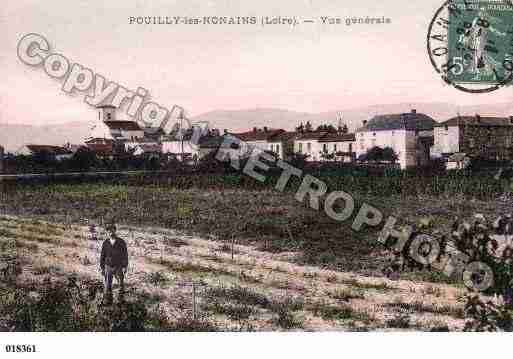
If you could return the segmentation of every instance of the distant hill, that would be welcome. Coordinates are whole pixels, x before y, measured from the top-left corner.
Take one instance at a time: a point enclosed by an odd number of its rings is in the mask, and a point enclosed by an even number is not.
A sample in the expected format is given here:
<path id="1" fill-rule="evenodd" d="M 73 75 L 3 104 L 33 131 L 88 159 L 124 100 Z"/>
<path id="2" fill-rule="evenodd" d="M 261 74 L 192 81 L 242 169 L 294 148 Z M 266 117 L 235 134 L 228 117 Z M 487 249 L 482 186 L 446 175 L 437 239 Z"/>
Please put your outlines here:
<path id="1" fill-rule="evenodd" d="M 509 116 L 513 114 L 513 104 L 484 105 L 476 106 L 464 106 L 460 107 L 453 105 L 441 103 L 416 103 L 408 104 L 379 105 L 313 114 L 277 109 L 253 109 L 234 111 L 225 111 L 219 110 L 206 113 L 192 118 L 192 120 L 207 121 L 213 126 L 221 129 L 226 128 L 236 132 L 258 127 L 266 126 L 291 130 L 301 122 L 309 121 L 315 126 L 325 123 L 337 124 L 337 112 L 341 113 L 344 121 L 352 131 L 361 126 L 364 120 L 368 120 L 377 114 L 398 113 L 408 112 L 414 109 L 430 116 L 435 120 L 440 122 L 455 116 L 459 113 L 472 115 L 478 113 L 485 115 Z"/>
<path id="2" fill-rule="evenodd" d="M 12 152 L 16 151 L 25 144 L 38 144 L 63 145 L 68 142 L 74 144 L 81 144 L 88 135 L 92 123 L 84 122 L 69 122 L 71 123 L 43 126 L 20 125 L 14 124 L 0 124 L 0 143 L 7 151 Z"/>
<path id="3" fill-rule="evenodd" d="M 337 124 L 337 111 L 324 112 L 315 114 L 270 108 L 258 108 L 242 110 L 216 110 L 192 117 L 190 121 L 207 121 L 211 127 L 233 131 L 244 131 L 252 128 L 265 126 L 292 130 L 301 122 L 309 121 L 315 126 L 325 123 Z M 458 113 L 472 115 L 478 113 L 485 115 L 508 116 L 513 115 L 513 104 L 503 104 L 464 106 L 459 107 L 454 105 L 442 103 L 404 103 L 402 104 L 378 105 L 340 110 L 344 121 L 352 131 L 360 126 L 363 120 L 368 120 L 378 114 L 409 112 L 413 108 L 420 112 L 428 114 L 439 122 L 454 116 Z M 0 124 L 0 145 L 4 146 L 8 151 L 13 152 L 27 143 L 61 145 L 67 142 L 80 145 L 89 134 L 93 121 L 84 121 L 56 125 L 40 126 L 5 124 Z"/>

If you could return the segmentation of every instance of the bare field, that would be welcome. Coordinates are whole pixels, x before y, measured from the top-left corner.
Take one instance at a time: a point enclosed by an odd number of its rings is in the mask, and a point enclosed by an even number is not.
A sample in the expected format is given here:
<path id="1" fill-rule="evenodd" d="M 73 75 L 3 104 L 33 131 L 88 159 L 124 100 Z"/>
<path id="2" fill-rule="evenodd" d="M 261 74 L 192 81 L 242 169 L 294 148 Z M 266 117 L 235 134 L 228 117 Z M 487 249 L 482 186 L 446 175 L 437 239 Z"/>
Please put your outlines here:
<path id="1" fill-rule="evenodd" d="M 208 240 L 161 228 L 120 226 L 118 232 L 128 243 L 130 263 L 127 279 L 128 300 L 141 297 L 151 310 L 172 321 L 194 312 L 195 317 L 207 321 L 218 330 L 233 331 L 251 331 L 301 330 L 308 331 L 342 330 L 427 330 L 446 327 L 451 330 L 460 330 L 464 324 L 462 303 L 458 300 L 464 293 L 464 289 L 450 285 L 404 280 L 392 281 L 378 276 L 366 276 L 350 271 L 335 271 L 294 263 L 295 253 L 283 252 L 276 254 L 247 245 L 233 245 L 233 259 L 231 245 L 224 241 Z M 87 282 L 102 283 L 98 265 L 101 242 L 88 239 L 86 226 L 72 225 L 4 215 L 0 219 L 0 238 L 3 248 L 10 244 L 16 244 L 16 256 L 20 269 L 17 279 L 17 286 L 36 285 L 48 280 L 57 281 L 73 276 Z M 195 302 L 194 306 L 192 283 L 195 283 Z"/>

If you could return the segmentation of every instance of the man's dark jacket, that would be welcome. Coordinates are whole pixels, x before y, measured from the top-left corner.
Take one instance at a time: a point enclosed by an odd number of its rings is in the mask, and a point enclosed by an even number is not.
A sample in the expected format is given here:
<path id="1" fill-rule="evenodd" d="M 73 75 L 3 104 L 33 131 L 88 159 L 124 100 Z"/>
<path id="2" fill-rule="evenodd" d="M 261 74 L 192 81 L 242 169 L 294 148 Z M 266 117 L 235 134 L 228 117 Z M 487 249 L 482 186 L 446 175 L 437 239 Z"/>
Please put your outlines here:
<path id="1" fill-rule="evenodd" d="M 100 267 L 103 271 L 106 265 L 111 267 L 118 268 L 126 268 L 128 265 L 128 255 L 126 242 L 122 239 L 117 236 L 113 246 L 108 239 L 103 242 L 100 261 Z"/>

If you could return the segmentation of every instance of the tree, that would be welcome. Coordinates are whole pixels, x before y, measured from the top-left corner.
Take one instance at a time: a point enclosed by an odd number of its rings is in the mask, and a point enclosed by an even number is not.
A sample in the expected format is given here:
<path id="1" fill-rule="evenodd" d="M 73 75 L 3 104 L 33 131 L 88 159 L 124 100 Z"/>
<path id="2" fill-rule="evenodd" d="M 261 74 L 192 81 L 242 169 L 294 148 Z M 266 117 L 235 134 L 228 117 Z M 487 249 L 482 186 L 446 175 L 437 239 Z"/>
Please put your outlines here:
<path id="1" fill-rule="evenodd" d="M 301 169 L 305 167 L 307 162 L 307 158 L 311 156 L 305 154 L 299 153 L 293 153 L 295 154 L 291 155 L 288 161 L 289 164 L 297 168 L 299 168 Z"/>
<path id="2" fill-rule="evenodd" d="M 460 253 L 458 261 L 462 258 L 466 258 L 462 263 L 468 266 L 466 271 L 450 270 L 451 274 L 445 274 L 463 279 L 468 291 L 464 298 L 465 302 L 464 314 L 467 320 L 465 326 L 464 331 L 513 331 L 513 248 L 509 245 L 503 247 L 499 246 L 498 238 L 504 238 L 513 235 L 513 217 L 509 215 L 498 218 L 494 221 L 487 219 L 482 215 L 476 214 L 471 222 L 466 222 L 456 217 L 451 227 L 444 230 L 434 227 L 433 223 L 424 217 L 413 226 L 401 227 L 397 233 L 405 233 L 406 237 L 391 235 L 384 243 L 385 247 L 393 256 L 392 264 L 383 271 L 388 277 L 399 278 L 400 273 L 404 271 L 421 270 L 437 270 L 451 268 L 446 266 L 448 258 L 455 258 L 455 251 Z M 422 236 L 424 245 L 419 246 L 414 243 Z M 492 300 L 494 296 L 502 300 Z M 471 267 L 474 263 L 480 265 Z"/>
<path id="3" fill-rule="evenodd" d="M 359 160 L 365 162 L 389 162 L 394 163 L 397 161 L 398 157 L 392 148 L 388 147 L 383 148 L 376 146 L 366 151 L 368 152 L 360 156 Z"/>
<path id="4" fill-rule="evenodd" d="M 318 126 L 316 130 L 318 132 L 322 131 L 325 132 L 336 133 L 337 131 L 337 130 L 333 125 L 329 124 L 322 124 Z"/>
<path id="5" fill-rule="evenodd" d="M 386 147 L 383 149 L 382 156 L 383 156 L 382 160 L 385 161 L 394 163 L 398 160 L 398 156 L 397 155 L 391 147 Z"/>
<path id="6" fill-rule="evenodd" d="M 86 147 L 80 147 L 69 161 L 69 165 L 72 169 L 77 170 L 87 171 L 94 167 L 98 164 L 98 160 L 95 153 Z"/>

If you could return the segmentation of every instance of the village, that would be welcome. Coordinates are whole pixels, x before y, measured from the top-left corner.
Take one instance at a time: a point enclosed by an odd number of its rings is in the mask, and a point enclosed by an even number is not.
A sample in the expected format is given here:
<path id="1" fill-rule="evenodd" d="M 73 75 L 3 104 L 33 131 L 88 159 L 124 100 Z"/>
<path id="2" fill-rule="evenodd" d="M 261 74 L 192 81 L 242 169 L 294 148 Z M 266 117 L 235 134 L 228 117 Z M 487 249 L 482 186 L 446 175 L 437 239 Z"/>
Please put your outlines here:
<path id="1" fill-rule="evenodd" d="M 300 156 L 308 163 L 327 162 L 362 164 L 373 163 L 403 169 L 413 169 L 425 167 L 435 162 L 439 163 L 448 170 L 465 168 L 475 159 L 496 162 L 513 160 L 513 117 L 496 117 L 477 114 L 456 116 L 448 119 L 435 119 L 414 109 L 406 113 L 376 115 L 351 132 L 339 112 L 337 120 L 339 125 L 300 123 L 293 131 L 267 127 L 253 128 L 245 132 L 233 132 L 227 129 L 208 128 L 196 143 L 191 140 L 195 124 L 185 127 L 179 122 L 170 133 L 141 127 L 137 121 L 118 120 L 116 108 L 112 106 L 99 106 L 97 120 L 83 144 L 67 144 L 60 146 L 36 143 L 27 144 L 13 153 L 5 153 L 0 145 L 0 172 L 14 172 L 7 164 L 17 156 L 50 158 L 56 161 L 71 159 L 79 150 L 97 158 L 113 161 L 131 156 L 144 160 L 163 161 L 173 159 L 186 164 L 194 164 L 209 154 L 217 151 L 223 142 L 224 136 L 230 135 L 240 139 L 242 145 L 232 151 L 242 158 L 249 156 L 251 148 L 255 147 L 272 154 L 277 158 L 285 160 Z"/>

